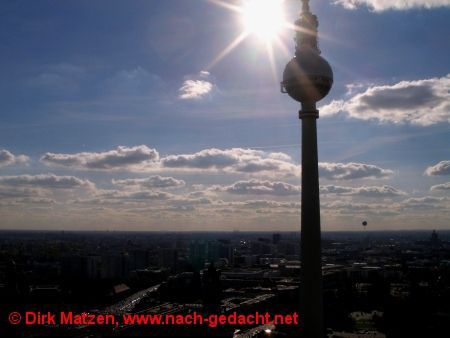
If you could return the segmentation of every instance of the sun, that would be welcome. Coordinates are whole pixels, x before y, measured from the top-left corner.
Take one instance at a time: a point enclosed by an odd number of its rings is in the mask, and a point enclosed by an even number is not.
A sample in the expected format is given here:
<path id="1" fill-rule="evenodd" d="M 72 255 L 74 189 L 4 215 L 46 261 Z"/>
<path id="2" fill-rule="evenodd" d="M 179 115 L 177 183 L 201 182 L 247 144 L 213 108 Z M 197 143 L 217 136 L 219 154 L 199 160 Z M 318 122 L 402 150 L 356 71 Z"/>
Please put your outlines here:
<path id="1" fill-rule="evenodd" d="M 256 36 L 261 40 L 269 43 L 277 38 L 285 24 L 285 20 L 283 8 L 283 4 L 284 0 L 245 0 L 240 9 L 244 29 L 247 34 L 252 34 Z"/>
<path id="2" fill-rule="evenodd" d="M 292 25 L 288 24 L 285 19 L 284 8 L 284 0 L 207 0 L 212 3 L 228 10 L 235 12 L 238 16 L 243 27 L 242 31 L 216 56 L 206 68 L 206 70 L 210 70 L 214 66 L 230 53 L 245 40 L 251 36 L 257 37 L 261 44 L 267 51 L 274 80 L 277 82 L 277 78 L 275 66 L 274 46 L 277 46 L 285 55 L 290 56 L 289 52 L 281 39 L 282 30 L 287 28 L 292 29 Z"/>

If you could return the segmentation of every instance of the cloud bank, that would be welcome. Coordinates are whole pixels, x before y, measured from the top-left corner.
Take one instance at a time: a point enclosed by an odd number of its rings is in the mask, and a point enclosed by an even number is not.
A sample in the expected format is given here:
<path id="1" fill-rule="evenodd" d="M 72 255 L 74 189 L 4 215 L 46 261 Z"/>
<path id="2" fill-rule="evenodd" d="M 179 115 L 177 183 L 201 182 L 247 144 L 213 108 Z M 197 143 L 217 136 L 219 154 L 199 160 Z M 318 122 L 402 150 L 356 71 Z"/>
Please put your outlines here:
<path id="1" fill-rule="evenodd" d="M 433 185 L 430 189 L 430 191 L 450 191 L 450 182 L 446 182 L 446 183 L 435 185 Z"/>
<path id="2" fill-rule="evenodd" d="M 49 166 L 56 166 L 77 170 L 112 171 L 147 172 L 151 171 L 170 172 L 201 173 L 207 172 L 214 173 L 222 173 L 248 175 L 259 175 L 271 177 L 301 177 L 301 165 L 295 163 L 289 155 L 278 152 L 267 152 L 253 149 L 237 148 L 225 149 L 209 148 L 193 153 L 169 155 L 161 157 L 156 149 L 150 148 L 144 145 L 132 147 L 120 146 L 116 149 L 103 152 L 86 152 L 70 154 L 60 153 L 45 153 L 39 161 Z M 347 180 L 368 178 L 375 179 L 387 178 L 394 174 L 392 170 L 382 168 L 375 165 L 362 163 L 343 163 L 321 162 L 319 168 L 321 178 L 332 180 Z M 148 188 L 155 187 L 182 186 L 183 182 L 170 177 L 153 176 L 145 179 L 116 180 L 112 183 L 119 185 L 134 186 L 140 186 Z"/>
<path id="3" fill-rule="evenodd" d="M 263 195 L 286 196 L 292 196 L 299 195 L 301 190 L 300 186 L 296 186 L 283 182 L 277 182 L 254 180 L 250 180 L 248 181 L 238 181 L 233 184 L 228 186 L 216 187 L 215 190 L 229 193 L 233 194 L 244 195 Z"/>
<path id="4" fill-rule="evenodd" d="M 54 188 L 59 189 L 90 188 L 91 189 L 95 187 L 94 183 L 88 180 L 79 178 L 74 176 L 59 176 L 52 174 L 40 174 L 38 175 L 28 175 L 6 176 L 0 176 L 0 185 L 20 187 L 20 186 L 31 187 L 46 188 L 50 189 Z"/>
<path id="5" fill-rule="evenodd" d="M 118 180 L 112 179 L 112 183 L 116 185 L 128 187 L 149 188 L 167 188 L 182 187 L 185 185 L 185 181 L 176 179 L 172 177 L 164 177 L 157 175 L 146 178 L 128 179 Z"/>
<path id="6" fill-rule="evenodd" d="M 159 153 L 155 150 L 143 145 L 131 147 L 120 146 L 113 150 L 102 152 L 84 152 L 72 154 L 51 153 L 49 152 L 43 155 L 40 160 L 44 164 L 51 166 L 67 167 L 84 170 L 123 170 L 138 171 L 155 166 L 155 162 L 159 160 Z"/>
<path id="7" fill-rule="evenodd" d="M 424 8 L 428 9 L 442 7 L 450 7 L 450 0 L 334 0 L 333 3 L 343 6 L 344 8 L 353 10 L 359 7 L 367 7 L 372 10 L 376 12 L 380 12 L 388 10 L 406 10 L 414 8 Z"/>
<path id="8" fill-rule="evenodd" d="M 440 78 L 435 78 L 412 81 L 402 81 L 393 85 L 386 85 L 372 86 L 368 88 L 363 92 L 355 95 L 347 100 L 334 100 L 329 104 L 320 108 L 321 115 L 328 116 L 343 112 L 347 113 L 350 117 L 365 120 L 377 120 L 381 122 L 396 123 L 409 123 L 424 126 L 445 122 L 450 122 L 450 93 L 448 89 L 450 86 L 450 75 Z"/>
<path id="9" fill-rule="evenodd" d="M 280 157 L 280 153 L 267 153 L 263 151 L 250 149 L 236 148 L 222 150 L 214 148 L 210 148 L 191 154 L 170 155 L 161 159 L 161 166 L 164 168 L 181 169 L 191 171 L 195 170 L 210 171 L 222 171 L 234 173 L 250 174 L 261 172 L 268 174 L 283 175 L 297 175 L 299 170 L 298 166 L 291 162 L 289 156 Z"/>
<path id="10" fill-rule="evenodd" d="M 319 187 L 322 194 L 332 194 L 353 195 L 357 195 L 367 197 L 393 197 L 402 196 L 406 195 L 406 193 L 391 186 L 383 185 L 385 186 L 372 186 L 352 187 L 348 187 L 329 185 Z"/>
<path id="11" fill-rule="evenodd" d="M 319 173 L 320 177 L 332 180 L 346 180 L 366 178 L 387 178 L 393 174 L 393 170 L 384 169 L 380 167 L 373 165 L 361 163 L 329 163 L 323 162 L 319 164 Z"/>

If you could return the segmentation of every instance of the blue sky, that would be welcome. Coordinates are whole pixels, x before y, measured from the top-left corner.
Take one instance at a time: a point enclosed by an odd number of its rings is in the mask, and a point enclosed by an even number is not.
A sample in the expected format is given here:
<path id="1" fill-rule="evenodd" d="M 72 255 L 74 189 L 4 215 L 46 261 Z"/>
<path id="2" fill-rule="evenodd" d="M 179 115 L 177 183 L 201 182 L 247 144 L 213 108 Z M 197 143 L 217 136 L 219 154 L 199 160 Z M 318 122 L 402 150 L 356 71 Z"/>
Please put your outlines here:
<path id="1" fill-rule="evenodd" d="M 251 34 L 219 62 L 212 62 L 243 30 L 242 16 L 208 0 L 175 1 L 43 1 L 1 1 L 0 6 L 0 210 L 2 228 L 174 230 L 291 230 L 299 228 L 300 140 L 300 123 L 297 117 L 298 104 L 278 91 L 283 68 L 293 53 L 293 32 L 286 28 L 278 35 L 282 46 L 274 44 L 274 58 L 272 67 L 264 42 Z M 333 68 L 335 81 L 332 91 L 319 105 L 321 116 L 318 123 L 322 195 L 322 223 L 325 230 L 360 230 L 362 219 L 368 219 L 371 229 L 450 228 L 450 63 L 448 59 L 450 52 L 450 2 L 446 0 L 387 1 L 383 0 L 311 0 L 311 9 L 319 18 L 320 49 Z M 294 22 L 300 8 L 300 1 L 286 0 L 283 4 L 286 22 Z M 240 0 L 227 2 L 240 5 Z"/>

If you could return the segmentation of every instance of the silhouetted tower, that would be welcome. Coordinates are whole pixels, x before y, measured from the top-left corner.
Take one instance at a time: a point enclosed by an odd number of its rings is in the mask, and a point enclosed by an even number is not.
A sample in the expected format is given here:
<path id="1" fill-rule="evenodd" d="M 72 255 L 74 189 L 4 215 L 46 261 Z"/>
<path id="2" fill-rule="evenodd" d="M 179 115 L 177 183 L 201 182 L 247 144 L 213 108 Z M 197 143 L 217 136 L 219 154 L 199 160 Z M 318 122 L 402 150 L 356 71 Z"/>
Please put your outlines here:
<path id="1" fill-rule="evenodd" d="M 296 30 L 296 42 L 295 57 L 286 65 L 281 86 L 282 91 L 301 104 L 299 117 L 302 121 L 302 188 L 301 221 L 301 247 L 302 267 L 300 293 L 301 291 L 301 314 L 303 318 L 303 328 L 304 336 L 310 338 L 324 338 L 322 287 L 321 246 L 319 186 L 316 119 L 320 116 L 315 104 L 329 93 L 333 82 L 333 75 L 331 67 L 325 59 L 321 57 L 317 39 L 318 18 L 310 12 L 308 0 L 302 0 L 302 11 L 299 19 L 295 22 Z"/>

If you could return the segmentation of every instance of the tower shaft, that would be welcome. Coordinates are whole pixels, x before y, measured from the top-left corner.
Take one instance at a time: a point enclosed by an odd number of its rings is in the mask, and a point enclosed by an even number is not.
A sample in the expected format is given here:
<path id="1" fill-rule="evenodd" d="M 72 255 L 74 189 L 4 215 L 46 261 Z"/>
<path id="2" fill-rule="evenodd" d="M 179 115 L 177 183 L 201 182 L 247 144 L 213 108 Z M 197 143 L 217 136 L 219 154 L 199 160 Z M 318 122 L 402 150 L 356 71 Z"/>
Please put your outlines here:
<path id="1" fill-rule="evenodd" d="M 318 112 L 315 108 L 315 104 L 307 105 L 302 103 L 302 109 L 298 115 L 302 121 L 302 177 L 301 206 L 301 256 L 302 266 L 300 290 L 301 312 L 304 337 L 313 338 L 324 338 L 323 319 L 321 243 L 320 214 L 319 183 L 317 139 L 317 132 L 316 121 L 318 117 Z"/>

